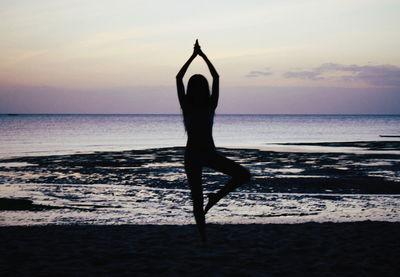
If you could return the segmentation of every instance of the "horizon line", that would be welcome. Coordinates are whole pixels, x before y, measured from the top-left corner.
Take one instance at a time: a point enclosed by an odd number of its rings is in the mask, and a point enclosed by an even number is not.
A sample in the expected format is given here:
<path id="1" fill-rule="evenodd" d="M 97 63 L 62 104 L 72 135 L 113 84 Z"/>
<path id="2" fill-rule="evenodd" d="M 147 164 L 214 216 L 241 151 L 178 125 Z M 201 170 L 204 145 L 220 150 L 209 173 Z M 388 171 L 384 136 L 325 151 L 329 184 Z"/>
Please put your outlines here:
<path id="1" fill-rule="evenodd" d="M 214 115 L 248 115 L 252 116 L 263 115 L 288 115 L 299 116 L 312 115 L 343 116 L 396 116 L 400 116 L 400 113 L 395 114 L 391 114 L 380 113 L 376 114 L 372 113 L 371 114 L 365 113 L 357 113 L 353 114 L 349 113 L 309 113 L 305 114 L 299 113 L 217 113 Z M 30 115 L 181 115 L 181 113 L 0 113 L 0 116 L 9 116 Z"/>

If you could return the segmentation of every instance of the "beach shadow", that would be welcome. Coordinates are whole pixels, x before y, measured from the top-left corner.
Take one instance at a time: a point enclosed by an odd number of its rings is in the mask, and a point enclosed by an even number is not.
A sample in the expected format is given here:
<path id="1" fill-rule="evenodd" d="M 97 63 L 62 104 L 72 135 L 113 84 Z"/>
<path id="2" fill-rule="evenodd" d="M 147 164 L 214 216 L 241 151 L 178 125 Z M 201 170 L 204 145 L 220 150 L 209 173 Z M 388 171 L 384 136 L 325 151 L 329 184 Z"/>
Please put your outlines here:
<path id="1" fill-rule="evenodd" d="M 210 246 L 206 249 L 200 247 L 192 225 L 150 225 L 98 226 L 92 225 L 0 227 L 0 269 L 4 276 L 17 276 L 34 274 L 40 276 L 62 272 L 66 277 L 76 274 L 88 276 L 190 276 L 352 276 L 396 276 L 400 268 L 398 261 L 400 224 L 385 222 L 356 222 L 344 223 L 268 224 L 270 225 L 246 224 L 208 225 Z"/>

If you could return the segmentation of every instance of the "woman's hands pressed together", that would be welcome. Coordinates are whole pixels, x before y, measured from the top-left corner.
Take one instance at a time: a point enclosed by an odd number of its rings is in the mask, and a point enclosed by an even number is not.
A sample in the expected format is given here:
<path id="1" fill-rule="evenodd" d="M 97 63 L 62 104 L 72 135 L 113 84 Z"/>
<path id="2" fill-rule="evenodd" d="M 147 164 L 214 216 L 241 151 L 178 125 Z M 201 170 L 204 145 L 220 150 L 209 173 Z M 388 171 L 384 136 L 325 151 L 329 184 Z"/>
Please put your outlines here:
<path id="1" fill-rule="evenodd" d="M 205 55 L 202 51 L 200 46 L 198 42 L 198 39 L 196 39 L 196 41 L 194 45 L 194 50 L 193 55 L 195 56 L 200 55 L 198 56 L 204 57 Z"/>

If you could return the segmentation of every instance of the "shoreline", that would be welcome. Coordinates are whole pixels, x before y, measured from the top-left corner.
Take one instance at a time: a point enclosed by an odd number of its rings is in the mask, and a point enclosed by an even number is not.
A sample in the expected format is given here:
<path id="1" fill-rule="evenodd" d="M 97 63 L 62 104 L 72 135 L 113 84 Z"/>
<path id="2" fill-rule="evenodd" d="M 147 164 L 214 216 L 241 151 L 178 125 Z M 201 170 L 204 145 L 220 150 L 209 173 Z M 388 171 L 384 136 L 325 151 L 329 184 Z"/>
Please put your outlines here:
<path id="1" fill-rule="evenodd" d="M 400 140 L 392 140 L 396 138 L 391 137 L 391 140 L 386 139 L 336 141 L 310 141 L 288 142 L 268 142 L 258 145 L 218 145 L 216 149 L 231 149 L 254 150 L 278 152 L 285 152 L 289 153 L 294 152 L 301 152 L 305 153 L 309 152 L 318 153 L 332 153 L 377 154 L 391 154 L 400 155 L 400 150 Z M 27 157 L 35 157 L 56 156 L 69 155 L 92 154 L 103 152 L 119 152 L 134 151 L 151 150 L 169 148 L 185 148 L 185 145 L 166 145 L 168 146 L 151 147 L 143 146 L 143 147 L 115 149 L 81 150 L 72 151 L 58 150 L 54 152 L 48 152 L 42 151 L 22 153 L 19 155 L 12 155 L 0 156 L 0 160 L 9 159 L 15 159 Z M 385 145 L 386 143 L 393 144 L 399 147 L 393 147 L 388 149 Z M 373 147 L 370 146 L 371 143 Z"/>

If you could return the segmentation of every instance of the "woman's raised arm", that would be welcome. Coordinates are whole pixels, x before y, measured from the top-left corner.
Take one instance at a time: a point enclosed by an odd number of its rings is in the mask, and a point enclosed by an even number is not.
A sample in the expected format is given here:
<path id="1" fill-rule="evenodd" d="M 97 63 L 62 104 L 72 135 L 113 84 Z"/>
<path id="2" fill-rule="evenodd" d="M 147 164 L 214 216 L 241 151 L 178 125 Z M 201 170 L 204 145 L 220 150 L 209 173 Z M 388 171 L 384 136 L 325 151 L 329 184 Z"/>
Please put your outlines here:
<path id="1" fill-rule="evenodd" d="M 218 104 L 219 92 L 219 76 L 216 70 L 205 54 L 201 51 L 200 46 L 198 50 L 200 56 L 203 58 L 207 65 L 213 78 L 212 88 L 211 97 L 211 104 L 214 109 L 216 108 Z"/>
<path id="2" fill-rule="evenodd" d="M 176 76 L 176 80 L 178 97 L 180 105 L 182 109 L 184 108 L 185 98 L 185 91 L 183 82 L 183 78 L 189 66 L 194 59 L 198 54 L 198 44 L 196 39 L 196 45 L 195 43 L 194 51 L 190 58 L 187 61 L 182 67 Z"/>

